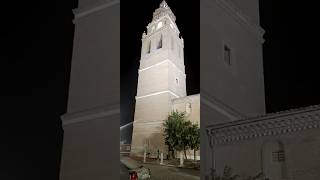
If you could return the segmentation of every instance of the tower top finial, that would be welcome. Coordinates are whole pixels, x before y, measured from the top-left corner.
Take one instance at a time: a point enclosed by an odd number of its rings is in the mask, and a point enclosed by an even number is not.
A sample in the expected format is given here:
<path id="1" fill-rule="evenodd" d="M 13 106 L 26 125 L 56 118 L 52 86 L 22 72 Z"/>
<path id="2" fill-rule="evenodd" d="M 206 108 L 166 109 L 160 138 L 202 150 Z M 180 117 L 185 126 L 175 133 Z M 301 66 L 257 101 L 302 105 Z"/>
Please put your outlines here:
<path id="1" fill-rule="evenodd" d="M 160 5 L 160 7 L 165 8 L 169 7 L 168 6 L 165 0 L 163 0 Z"/>
<path id="2" fill-rule="evenodd" d="M 168 15 L 174 22 L 176 18 L 175 17 L 175 16 L 168 5 L 165 0 L 163 0 L 160 5 L 158 9 L 157 8 L 153 14 L 153 21 L 158 20 L 159 18 L 164 16 L 167 15 Z"/>

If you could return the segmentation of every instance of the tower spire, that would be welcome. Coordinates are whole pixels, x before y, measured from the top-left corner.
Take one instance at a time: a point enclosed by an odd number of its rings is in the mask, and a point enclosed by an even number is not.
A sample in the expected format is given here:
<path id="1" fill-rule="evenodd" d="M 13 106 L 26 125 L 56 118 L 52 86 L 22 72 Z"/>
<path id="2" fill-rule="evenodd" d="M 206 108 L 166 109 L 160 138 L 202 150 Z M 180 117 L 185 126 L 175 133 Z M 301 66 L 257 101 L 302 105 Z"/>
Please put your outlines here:
<path id="1" fill-rule="evenodd" d="M 160 7 L 164 7 L 163 8 L 169 7 L 168 6 L 165 0 L 163 0 L 160 5 Z"/>
<path id="2" fill-rule="evenodd" d="M 176 17 L 175 16 L 168 5 L 165 0 L 163 0 L 160 4 L 159 8 L 155 10 L 155 12 L 153 14 L 153 21 L 155 21 L 162 17 L 168 15 L 174 22 L 176 19 Z"/>

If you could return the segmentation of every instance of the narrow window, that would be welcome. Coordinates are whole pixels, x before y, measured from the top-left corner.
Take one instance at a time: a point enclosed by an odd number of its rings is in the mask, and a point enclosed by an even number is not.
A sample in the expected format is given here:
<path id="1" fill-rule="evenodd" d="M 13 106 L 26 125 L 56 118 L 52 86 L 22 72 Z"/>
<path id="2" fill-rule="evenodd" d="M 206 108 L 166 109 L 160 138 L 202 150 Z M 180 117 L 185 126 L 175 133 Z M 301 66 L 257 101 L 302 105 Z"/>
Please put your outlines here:
<path id="1" fill-rule="evenodd" d="M 151 50 L 151 41 L 148 42 L 147 50 L 147 54 L 149 54 Z"/>
<path id="2" fill-rule="evenodd" d="M 157 48 L 158 49 L 162 48 L 162 35 L 161 35 Z"/>
<path id="3" fill-rule="evenodd" d="M 179 84 L 179 80 L 180 79 L 176 78 L 176 84 Z"/>
<path id="4" fill-rule="evenodd" d="M 231 49 L 226 45 L 224 45 L 224 61 L 229 65 L 231 65 Z"/>

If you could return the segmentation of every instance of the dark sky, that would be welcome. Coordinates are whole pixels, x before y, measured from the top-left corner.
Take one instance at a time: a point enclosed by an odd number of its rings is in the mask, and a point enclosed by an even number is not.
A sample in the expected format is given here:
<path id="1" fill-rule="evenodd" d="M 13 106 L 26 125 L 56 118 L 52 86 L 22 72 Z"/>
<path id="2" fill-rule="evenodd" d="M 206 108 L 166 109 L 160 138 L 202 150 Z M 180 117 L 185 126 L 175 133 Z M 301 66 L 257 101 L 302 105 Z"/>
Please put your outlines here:
<path id="1" fill-rule="evenodd" d="M 72 23 L 73 16 L 71 10 L 76 7 L 76 1 L 57 0 L 55 1 L 10 1 L 2 2 L 1 18 L 1 74 L 1 114 L 0 179 L 7 180 L 44 180 L 57 180 L 58 178 L 63 132 L 61 126 L 60 115 L 66 112 L 67 95 L 71 60 L 74 27 Z M 285 0 L 261 0 L 261 22 L 267 33 L 265 34 L 264 59 L 267 107 L 270 112 L 320 103 L 318 48 L 319 30 L 316 26 L 318 21 L 318 12 L 316 2 L 303 3 Z M 155 0 L 132 1 L 121 1 L 121 30 L 121 73 L 121 80 L 130 75 L 133 79 L 137 74 L 136 70 L 140 52 L 140 38 L 145 26 L 150 22 L 153 10 L 158 6 L 159 2 Z M 177 16 L 177 23 L 185 40 L 186 52 L 186 64 L 193 64 L 186 67 L 188 78 L 193 76 L 195 85 L 188 84 L 189 94 L 199 92 L 197 66 L 199 59 L 198 51 L 188 50 L 189 42 L 196 42 L 199 38 L 199 4 L 184 1 L 168 0 L 169 5 Z M 123 88 L 136 87 L 136 81 L 128 81 L 120 86 L 124 93 L 124 97 L 131 97 L 135 95 L 136 91 L 128 91 Z M 192 17 L 191 23 L 184 22 L 187 17 Z M 131 100 L 121 98 L 121 103 Z M 147 3 L 142 6 L 135 6 L 142 2 Z"/>
<path id="2" fill-rule="evenodd" d="M 260 0 L 261 26 L 266 30 L 264 48 L 264 61 L 265 83 L 267 111 L 272 112 L 305 106 L 320 104 L 319 67 L 319 46 L 317 43 L 319 39 L 319 29 L 316 24 L 318 21 L 317 6 L 315 2 L 303 3 L 300 1 L 294 1 Z"/>
<path id="3" fill-rule="evenodd" d="M 72 21 L 73 15 L 71 10 L 76 6 L 76 2 L 64 0 L 59 0 L 55 1 L 6 1 L 1 3 L 1 51 L 0 55 L 1 65 L 0 75 L 1 89 L 1 98 L 0 163 L 0 180 L 58 180 L 58 175 L 63 132 L 61 126 L 60 115 L 66 112 L 66 105 L 72 49 L 74 27 Z"/>

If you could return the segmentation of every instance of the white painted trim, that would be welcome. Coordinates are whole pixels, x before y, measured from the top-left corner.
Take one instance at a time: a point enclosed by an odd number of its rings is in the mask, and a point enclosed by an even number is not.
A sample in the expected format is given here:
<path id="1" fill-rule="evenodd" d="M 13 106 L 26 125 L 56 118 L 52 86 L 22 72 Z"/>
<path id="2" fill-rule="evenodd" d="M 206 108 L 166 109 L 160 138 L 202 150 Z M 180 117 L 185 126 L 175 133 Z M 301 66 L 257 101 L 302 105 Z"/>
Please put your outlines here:
<path id="1" fill-rule="evenodd" d="M 175 67 L 176 67 L 181 74 L 185 77 L 186 77 L 186 74 L 174 63 L 168 59 L 167 59 L 163 61 L 147 67 L 145 68 L 139 69 L 139 73 L 152 68 L 160 65 L 164 63 L 169 62 Z"/>
<path id="2" fill-rule="evenodd" d="M 170 61 L 167 59 L 163 61 L 150 66 L 142 69 L 139 69 L 139 72 L 141 72 L 149 69 L 160 65 L 165 63 L 166 62 Z"/>
<path id="3" fill-rule="evenodd" d="M 178 98 L 179 98 L 179 96 L 171 91 L 170 90 L 167 90 L 163 91 L 157 92 L 142 96 L 136 96 L 136 99 L 139 99 L 152 96 L 161 94 L 165 93 L 169 93 L 173 95 Z"/>
<path id="4" fill-rule="evenodd" d="M 134 123 L 132 122 L 129 123 L 124 125 L 120 127 L 120 132 L 123 128 L 124 129 L 132 125 Z"/>
<path id="5" fill-rule="evenodd" d="M 102 106 L 104 107 L 99 107 L 88 110 L 76 112 L 74 113 L 68 113 L 62 116 L 61 115 L 63 127 L 64 126 L 65 126 L 78 123 L 96 119 L 115 115 L 120 114 L 120 110 L 119 106 Z"/>
<path id="6" fill-rule="evenodd" d="M 91 5 L 90 7 L 82 8 L 78 8 L 73 10 L 73 12 L 75 16 L 73 22 L 75 23 L 76 20 L 86 16 L 100 11 L 107 8 L 111 7 L 120 3 L 120 0 L 111 0 L 113 1 L 108 1 L 100 3 L 94 4 L 96 5 Z"/>
<path id="7" fill-rule="evenodd" d="M 163 123 L 163 121 L 161 120 L 157 121 L 147 122 L 138 122 L 134 121 L 133 123 L 134 127 L 136 125 L 140 126 L 139 125 L 141 126 L 144 125 L 142 126 L 147 125 L 162 125 Z"/>

